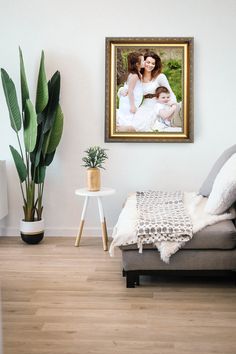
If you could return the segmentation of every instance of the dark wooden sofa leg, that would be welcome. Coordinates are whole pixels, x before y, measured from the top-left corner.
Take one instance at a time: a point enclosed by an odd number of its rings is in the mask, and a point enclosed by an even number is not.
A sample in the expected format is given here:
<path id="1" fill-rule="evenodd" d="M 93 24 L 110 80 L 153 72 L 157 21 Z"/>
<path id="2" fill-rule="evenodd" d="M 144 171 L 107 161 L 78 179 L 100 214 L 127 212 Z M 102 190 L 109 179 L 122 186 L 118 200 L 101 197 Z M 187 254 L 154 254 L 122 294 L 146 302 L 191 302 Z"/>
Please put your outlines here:
<path id="1" fill-rule="evenodd" d="M 236 286 L 236 270 L 232 270 L 233 277 L 234 281 L 234 285 Z"/>
<path id="2" fill-rule="evenodd" d="M 125 271 L 126 281 L 126 287 L 129 288 L 135 288 L 135 285 L 139 285 L 140 284 L 139 281 L 139 274 L 137 272 L 129 271 Z"/>

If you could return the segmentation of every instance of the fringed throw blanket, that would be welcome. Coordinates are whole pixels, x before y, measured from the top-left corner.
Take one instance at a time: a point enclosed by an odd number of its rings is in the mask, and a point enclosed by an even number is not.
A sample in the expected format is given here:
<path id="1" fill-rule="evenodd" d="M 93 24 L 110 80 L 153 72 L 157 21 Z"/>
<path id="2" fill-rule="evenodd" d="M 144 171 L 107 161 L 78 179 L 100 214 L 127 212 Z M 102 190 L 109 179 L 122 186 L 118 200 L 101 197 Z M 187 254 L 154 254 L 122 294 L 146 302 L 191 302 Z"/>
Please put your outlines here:
<path id="1" fill-rule="evenodd" d="M 193 235 L 193 229 L 191 220 L 184 207 L 184 193 L 180 191 L 173 192 L 153 191 L 146 191 L 142 192 L 136 192 L 136 198 L 137 216 L 138 216 L 136 229 L 137 239 L 137 244 L 141 253 L 142 251 L 142 245 L 151 243 L 158 244 L 160 241 L 183 242 L 189 241 Z"/>
<path id="2" fill-rule="evenodd" d="M 114 251 L 115 247 L 136 244 L 138 243 L 138 239 L 142 239 L 139 237 L 148 234 L 141 224 L 143 231 L 138 238 L 137 231 L 138 215 L 139 213 L 137 209 L 137 199 L 140 199 L 136 192 L 128 197 L 125 205 L 121 212 L 113 231 L 113 240 L 110 246 L 110 255 L 114 257 Z M 230 208 L 230 210 L 220 215 L 213 215 L 206 212 L 205 207 L 207 200 L 208 199 L 193 192 L 192 193 L 186 192 L 182 193 L 178 191 L 184 196 L 184 207 L 190 217 L 191 222 L 189 223 L 193 225 L 193 235 L 206 227 L 206 226 L 214 224 L 224 220 L 234 219 L 236 215 L 234 208 Z M 180 248 L 184 246 L 185 241 L 156 241 L 155 244 L 160 253 L 160 257 L 165 263 L 169 263 L 171 256 L 177 252 Z M 148 211 L 148 209 L 144 202 L 141 202 Z M 163 234 L 167 234 L 166 230 L 162 230 Z M 169 220 L 168 222 L 168 231 L 170 227 Z M 173 196 L 169 199 L 173 202 Z M 183 231 L 184 236 L 188 232 Z M 178 215 L 177 223 L 180 220 Z M 165 211 L 169 208 L 165 206 Z M 150 225 L 155 227 L 155 223 Z M 141 247 L 144 242 L 140 243 Z M 181 196 L 178 200 L 182 200 Z M 151 205 L 149 209 L 153 209 Z M 161 234 L 159 230 L 157 234 Z M 174 214 L 170 213 L 172 217 Z M 155 232 L 152 232 L 155 236 Z M 180 224 L 182 231 L 182 226 Z M 182 205 L 183 200 L 181 202 Z"/>

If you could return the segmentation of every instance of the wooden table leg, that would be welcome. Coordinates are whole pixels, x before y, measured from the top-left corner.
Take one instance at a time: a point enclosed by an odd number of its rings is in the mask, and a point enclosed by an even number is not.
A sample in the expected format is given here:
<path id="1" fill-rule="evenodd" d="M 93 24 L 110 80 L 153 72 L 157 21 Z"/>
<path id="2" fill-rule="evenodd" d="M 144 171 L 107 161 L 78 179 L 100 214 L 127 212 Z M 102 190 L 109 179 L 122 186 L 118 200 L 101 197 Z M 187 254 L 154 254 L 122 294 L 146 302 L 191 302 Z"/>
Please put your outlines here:
<path id="1" fill-rule="evenodd" d="M 107 232 L 106 221 L 104 215 L 102 204 L 100 197 L 97 197 L 99 211 L 101 226 L 102 230 L 102 234 L 103 246 L 104 251 L 107 251 L 108 249 L 108 237 Z"/>
<path id="2" fill-rule="evenodd" d="M 102 232 L 103 246 L 104 251 L 107 251 L 108 249 L 108 239 L 107 230 L 105 216 L 104 219 L 103 223 L 101 223 L 102 228 Z"/>
<path id="3" fill-rule="evenodd" d="M 82 211 L 80 224 L 78 233 L 76 238 L 75 245 L 77 247 L 79 246 L 82 234 L 84 224 L 85 220 L 85 216 L 88 203 L 89 198 L 90 197 L 86 196 L 84 202 L 83 209 Z"/>

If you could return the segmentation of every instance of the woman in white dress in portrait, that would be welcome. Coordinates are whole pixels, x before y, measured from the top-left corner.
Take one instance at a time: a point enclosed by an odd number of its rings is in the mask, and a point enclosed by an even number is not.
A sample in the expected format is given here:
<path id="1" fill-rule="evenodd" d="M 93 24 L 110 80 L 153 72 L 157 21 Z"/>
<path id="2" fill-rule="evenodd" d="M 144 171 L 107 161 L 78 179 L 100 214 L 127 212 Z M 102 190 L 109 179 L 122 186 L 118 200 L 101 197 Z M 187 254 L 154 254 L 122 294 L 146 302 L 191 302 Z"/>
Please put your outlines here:
<path id="1" fill-rule="evenodd" d="M 149 52 L 144 55 L 144 67 L 141 71 L 142 76 L 143 100 L 141 106 L 137 110 L 135 114 L 131 126 L 130 122 L 125 126 L 119 126 L 118 131 L 126 131 L 147 132 L 152 132 L 156 119 L 156 115 L 154 111 L 154 107 L 156 102 L 155 91 L 158 87 L 163 86 L 167 88 L 170 93 L 170 97 L 172 102 L 177 102 L 176 97 L 174 93 L 171 88 L 166 75 L 161 72 L 162 68 L 161 58 L 154 52 Z M 181 132 L 183 128 L 177 127 L 169 127 L 164 131 L 170 131 Z M 127 95 L 125 88 L 120 91 L 120 95 Z"/>

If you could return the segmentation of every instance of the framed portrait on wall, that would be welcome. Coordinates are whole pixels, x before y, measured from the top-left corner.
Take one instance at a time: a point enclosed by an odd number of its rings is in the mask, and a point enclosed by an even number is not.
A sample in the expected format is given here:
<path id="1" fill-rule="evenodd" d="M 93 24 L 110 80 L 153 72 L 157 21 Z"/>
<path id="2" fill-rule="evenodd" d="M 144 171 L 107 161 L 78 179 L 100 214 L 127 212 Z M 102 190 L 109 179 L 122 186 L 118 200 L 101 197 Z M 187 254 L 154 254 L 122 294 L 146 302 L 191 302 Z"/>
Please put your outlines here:
<path id="1" fill-rule="evenodd" d="M 105 142 L 193 142 L 193 37 L 177 38 L 106 38 L 106 67 L 105 110 Z"/>

